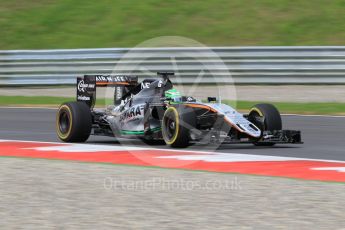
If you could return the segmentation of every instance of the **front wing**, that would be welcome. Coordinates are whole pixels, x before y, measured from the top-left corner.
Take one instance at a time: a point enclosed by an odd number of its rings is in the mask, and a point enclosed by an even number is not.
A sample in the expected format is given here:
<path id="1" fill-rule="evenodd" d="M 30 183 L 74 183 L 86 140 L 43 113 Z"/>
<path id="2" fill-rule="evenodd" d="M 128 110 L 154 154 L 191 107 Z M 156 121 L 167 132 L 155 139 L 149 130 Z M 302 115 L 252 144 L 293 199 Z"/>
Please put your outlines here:
<path id="1" fill-rule="evenodd" d="M 301 131 L 295 130 L 278 130 L 274 131 L 264 131 L 264 132 L 261 139 L 257 141 L 249 140 L 251 139 L 245 140 L 231 139 L 233 138 L 229 137 L 224 140 L 223 144 L 227 144 L 246 143 L 254 143 L 252 142 L 259 143 L 266 143 L 287 144 L 303 144 L 301 137 Z"/>

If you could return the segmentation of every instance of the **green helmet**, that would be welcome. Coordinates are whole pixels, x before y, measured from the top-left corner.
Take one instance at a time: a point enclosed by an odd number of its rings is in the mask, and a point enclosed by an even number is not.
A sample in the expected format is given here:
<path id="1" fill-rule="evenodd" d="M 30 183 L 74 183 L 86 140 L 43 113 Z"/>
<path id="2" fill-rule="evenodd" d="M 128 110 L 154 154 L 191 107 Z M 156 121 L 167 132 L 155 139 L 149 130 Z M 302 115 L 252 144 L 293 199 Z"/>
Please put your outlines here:
<path id="1" fill-rule="evenodd" d="M 181 93 L 175 89 L 172 89 L 165 91 L 165 97 L 173 102 L 180 102 L 181 100 Z"/>

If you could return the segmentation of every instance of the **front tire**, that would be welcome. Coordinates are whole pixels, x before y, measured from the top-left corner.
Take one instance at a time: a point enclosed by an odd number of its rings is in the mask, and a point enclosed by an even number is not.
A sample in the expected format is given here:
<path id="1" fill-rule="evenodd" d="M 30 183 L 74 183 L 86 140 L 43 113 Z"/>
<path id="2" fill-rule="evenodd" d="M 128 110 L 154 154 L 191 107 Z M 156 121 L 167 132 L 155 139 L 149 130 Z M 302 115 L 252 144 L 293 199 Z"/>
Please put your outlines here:
<path id="1" fill-rule="evenodd" d="M 91 132 L 92 126 L 92 116 L 89 107 L 83 102 L 69 102 L 61 105 L 58 110 L 56 117 L 56 132 L 59 139 L 65 142 L 85 142 L 89 137 Z"/>
<path id="2" fill-rule="evenodd" d="M 268 131 L 281 130 L 282 128 L 282 121 L 280 113 L 276 107 L 274 105 L 270 104 L 258 104 L 254 106 L 253 106 L 249 113 L 248 120 L 255 124 L 255 125 L 263 131 Z M 262 138 L 260 138 L 254 142 L 253 143 L 254 145 L 259 146 L 272 146 L 276 144 L 272 142 L 258 142 Z"/>
<path id="3" fill-rule="evenodd" d="M 190 142 L 190 129 L 194 128 L 196 120 L 195 115 L 193 109 L 182 106 L 178 106 L 174 107 L 173 106 L 168 108 L 165 112 L 163 116 L 162 123 L 162 135 L 165 143 L 170 146 L 177 148 L 181 148 L 189 146 Z"/>

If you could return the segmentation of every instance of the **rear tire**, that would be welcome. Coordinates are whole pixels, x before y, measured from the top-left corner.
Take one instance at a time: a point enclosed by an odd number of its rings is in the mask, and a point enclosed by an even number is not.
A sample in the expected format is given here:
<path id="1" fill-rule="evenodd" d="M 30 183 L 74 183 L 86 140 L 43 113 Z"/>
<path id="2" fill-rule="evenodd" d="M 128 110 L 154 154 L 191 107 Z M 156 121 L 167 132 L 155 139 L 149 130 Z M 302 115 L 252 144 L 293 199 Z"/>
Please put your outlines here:
<path id="1" fill-rule="evenodd" d="M 182 106 L 178 106 L 174 107 L 169 107 L 165 112 L 163 116 L 162 123 L 162 135 L 164 140 L 166 144 L 172 147 L 178 148 L 182 148 L 186 147 L 190 145 L 190 129 L 195 127 L 196 119 L 195 113 L 194 113 L 193 109 Z"/>
<path id="2" fill-rule="evenodd" d="M 255 125 L 263 131 L 268 131 L 281 130 L 282 128 L 282 121 L 280 113 L 276 107 L 274 105 L 270 104 L 258 104 L 254 106 L 253 106 L 249 113 L 248 120 L 255 124 Z M 276 144 L 272 142 L 258 142 L 261 138 L 260 139 L 254 142 L 253 144 L 257 146 L 272 146 Z"/>
<path id="3" fill-rule="evenodd" d="M 69 102 L 61 105 L 58 110 L 56 117 L 56 132 L 59 139 L 65 142 L 85 142 L 89 137 L 91 132 L 92 126 L 92 117 L 90 109 L 84 102 Z"/>

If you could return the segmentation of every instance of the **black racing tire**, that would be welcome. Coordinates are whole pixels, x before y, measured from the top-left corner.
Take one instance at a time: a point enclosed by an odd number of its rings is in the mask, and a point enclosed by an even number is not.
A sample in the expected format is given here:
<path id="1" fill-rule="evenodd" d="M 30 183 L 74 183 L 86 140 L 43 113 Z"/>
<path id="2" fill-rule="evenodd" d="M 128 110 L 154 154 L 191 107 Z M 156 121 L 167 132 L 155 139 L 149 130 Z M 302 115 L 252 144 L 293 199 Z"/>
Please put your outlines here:
<path id="1" fill-rule="evenodd" d="M 165 143 L 169 146 L 176 148 L 182 148 L 190 146 L 190 130 L 196 126 L 196 117 L 195 113 L 193 109 L 182 105 L 178 105 L 169 107 L 168 107 L 163 116 L 162 123 L 162 135 Z"/>
<path id="2" fill-rule="evenodd" d="M 56 132 L 59 139 L 65 142 L 85 142 L 89 137 L 91 132 L 92 126 L 92 117 L 90 109 L 84 102 L 68 102 L 61 105 L 58 110 L 56 117 Z"/>
<path id="3" fill-rule="evenodd" d="M 249 113 L 248 119 L 263 131 L 268 131 L 281 130 L 282 128 L 282 121 L 280 113 L 276 107 L 274 105 L 270 104 L 258 104 L 253 106 Z M 257 139 L 259 140 L 253 142 L 254 145 L 259 146 L 272 146 L 276 144 L 272 142 L 258 142 L 261 138 Z M 260 122 L 260 120 L 262 121 L 264 122 Z"/>

